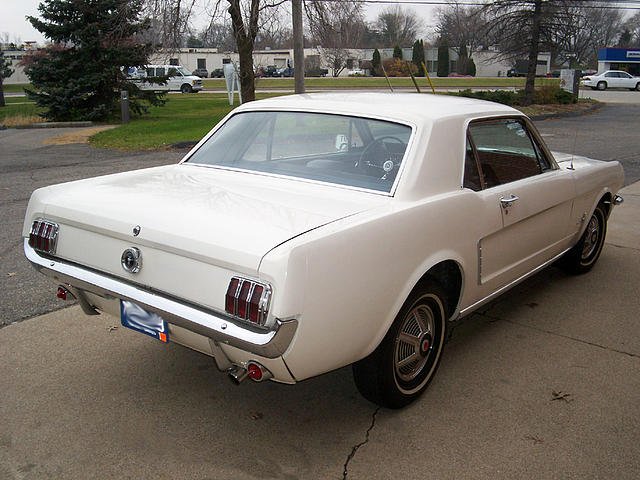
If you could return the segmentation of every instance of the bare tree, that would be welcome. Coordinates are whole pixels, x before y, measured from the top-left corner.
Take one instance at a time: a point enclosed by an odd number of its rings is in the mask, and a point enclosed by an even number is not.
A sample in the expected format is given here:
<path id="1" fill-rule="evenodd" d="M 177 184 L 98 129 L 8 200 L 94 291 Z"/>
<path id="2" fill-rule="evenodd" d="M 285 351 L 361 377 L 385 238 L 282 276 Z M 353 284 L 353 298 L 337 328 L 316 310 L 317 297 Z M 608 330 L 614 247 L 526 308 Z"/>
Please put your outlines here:
<path id="1" fill-rule="evenodd" d="M 336 77 L 346 68 L 349 55 L 349 48 L 355 48 L 359 46 L 366 28 L 364 20 L 364 11 L 362 2 L 340 1 L 331 2 L 307 0 L 304 5 L 309 27 L 314 43 L 322 47 L 321 54 L 324 60 L 332 71 L 332 75 Z"/>
<path id="2" fill-rule="evenodd" d="M 197 0 L 146 0 L 143 15 L 150 19 L 151 27 L 144 35 L 144 39 L 155 46 L 164 48 L 168 51 L 175 50 L 185 45 L 186 39 L 191 32 L 190 24 L 191 20 Z"/>
<path id="3" fill-rule="evenodd" d="M 221 51 L 231 51 L 235 50 L 235 40 L 231 26 L 226 22 L 216 19 L 212 19 L 210 23 L 197 36 L 202 40 L 204 47 L 214 47 Z"/>
<path id="4" fill-rule="evenodd" d="M 630 18 L 625 22 L 625 28 L 627 28 L 631 35 L 631 46 L 635 48 L 640 46 L 640 12 L 638 12 Z"/>
<path id="5" fill-rule="evenodd" d="M 406 10 L 397 5 L 394 7 L 390 7 L 382 11 L 378 16 L 375 22 L 376 27 L 384 44 L 388 46 L 392 46 L 396 45 L 403 46 L 408 46 L 413 44 L 423 30 L 423 25 L 417 14 L 410 10 Z"/>
<path id="6" fill-rule="evenodd" d="M 488 43 L 486 33 L 487 21 L 481 6 L 466 6 L 458 1 L 454 0 L 448 6 L 439 8 L 437 12 L 437 22 L 435 28 L 435 32 L 439 39 L 446 39 L 447 43 L 459 53 L 463 45 L 467 48 L 468 56 L 472 57 L 473 53 L 477 51 Z"/>
<path id="7" fill-rule="evenodd" d="M 496 0 L 484 6 L 482 10 L 487 19 L 487 34 L 493 37 L 494 41 L 500 48 L 500 57 L 507 59 L 528 58 L 528 67 L 523 102 L 526 106 L 531 103 L 533 99 L 538 54 L 543 40 L 549 37 L 549 32 L 565 21 L 562 10 L 558 7 L 564 2 L 551 2 L 543 0 Z"/>
<path id="8" fill-rule="evenodd" d="M 586 5 L 582 2 L 574 0 L 560 3 L 556 15 L 562 18 L 563 22 L 558 22 L 546 32 L 546 37 L 545 43 L 549 44 L 554 52 L 554 56 L 557 61 L 562 63 L 566 62 L 593 67 L 597 66 L 598 51 L 601 47 L 613 44 L 623 27 L 623 18 L 621 10 L 598 8 L 594 5 Z"/>
<path id="9" fill-rule="evenodd" d="M 230 15 L 232 28 L 239 56 L 240 69 L 239 73 L 241 90 L 243 102 L 255 101 L 255 77 L 253 59 L 253 53 L 257 35 L 265 26 L 275 21 L 278 16 L 278 7 L 287 1 L 285 0 L 225 0 L 216 0 L 216 12 L 224 4 L 228 6 L 227 11 Z"/>

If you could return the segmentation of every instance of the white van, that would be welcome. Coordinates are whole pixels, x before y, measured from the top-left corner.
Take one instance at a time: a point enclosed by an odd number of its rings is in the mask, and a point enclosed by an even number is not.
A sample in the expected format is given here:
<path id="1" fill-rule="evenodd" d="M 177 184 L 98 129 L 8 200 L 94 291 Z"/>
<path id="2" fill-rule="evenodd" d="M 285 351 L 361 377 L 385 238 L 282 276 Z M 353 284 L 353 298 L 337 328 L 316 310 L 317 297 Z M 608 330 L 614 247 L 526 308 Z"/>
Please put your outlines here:
<path id="1" fill-rule="evenodd" d="M 143 68 L 130 67 L 128 71 L 128 75 L 141 90 L 166 91 L 180 91 L 183 93 L 198 93 L 203 87 L 201 78 L 193 75 L 182 66 L 172 65 L 149 65 Z M 163 85 L 162 84 L 146 82 L 141 79 L 148 77 L 163 77 L 168 75 L 167 84 Z"/>

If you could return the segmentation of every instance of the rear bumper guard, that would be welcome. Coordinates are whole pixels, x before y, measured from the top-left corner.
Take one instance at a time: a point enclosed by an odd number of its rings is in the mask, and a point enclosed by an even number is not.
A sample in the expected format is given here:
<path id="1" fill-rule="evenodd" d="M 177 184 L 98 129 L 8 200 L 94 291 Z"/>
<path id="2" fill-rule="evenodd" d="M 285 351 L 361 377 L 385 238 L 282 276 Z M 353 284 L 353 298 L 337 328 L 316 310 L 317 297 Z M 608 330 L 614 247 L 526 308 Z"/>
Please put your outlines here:
<path id="1" fill-rule="evenodd" d="M 28 239 L 24 238 L 24 255 L 38 271 L 58 282 L 72 286 L 74 293 L 88 292 L 104 298 L 114 298 L 133 301 L 142 307 L 159 315 L 169 322 L 217 341 L 266 358 L 275 358 L 284 354 L 293 339 L 298 323 L 296 319 L 286 320 L 277 319 L 271 329 L 267 330 L 250 329 L 219 313 L 189 305 L 97 272 L 64 261 L 41 257 L 28 243 Z"/>

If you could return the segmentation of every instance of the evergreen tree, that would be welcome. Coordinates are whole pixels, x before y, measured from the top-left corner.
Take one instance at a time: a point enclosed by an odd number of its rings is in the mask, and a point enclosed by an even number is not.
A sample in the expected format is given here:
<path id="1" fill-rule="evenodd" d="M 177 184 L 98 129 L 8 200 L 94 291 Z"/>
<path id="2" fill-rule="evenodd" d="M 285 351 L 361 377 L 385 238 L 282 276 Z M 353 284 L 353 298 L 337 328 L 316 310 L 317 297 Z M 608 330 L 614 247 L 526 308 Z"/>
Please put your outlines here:
<path id="1" fill-rule="evenodd" d="M 401 59 L 402 61 L 403 57 L 403 53 L 402 50 L 399 45 L 396 45 L 394 48 L 393 54 L 393 58 Z"/>
<path id="2" fill-rule="evenodd" d="M 476 66 L 474 60 L 471 58 L 468 59 L 467 68 L 467 73 L 465 74 L 475 77 L 476 75 Z"/>
<path id="3" fill-rule="evenodd" d="M 10 60 L 4 58 L 4 53 L 0 50 L 0 107 L 4 107 L 5 103 L 3 87 L 3 83 L 4 79 L 9 77 L 13 74 L 14 70 L 10 68 L 11 62 Z"/>
<path id="4" fill-rule="evenodd" d="M 457 67 L 457 73 L 464 75 L 468 74 L 467 72 L 469 60 L 467 49 L 466 45 L 462 44 L 459 48 Z"/>
<path id="5" fill-rule="evenodd" d="M 447 77 L 449 74 L 449 46 L 445 43 L 438 47 L 437 73 L 437 77 Z"/>
<path id="6" fill-rule="evenodd" d="M 417 69 L 417 76 L 424 76 L 424 72 L 421 64 L 425 61 L 424 50 L 424 45 L 422 40 L 416 40 L 413 45 L 412 62 L 416 65 Z"/>
<path id="7" fill-rule="evenodd" d="M 381 65 L 381 56 L 379 50 L 376 48 L 373 53 L 372 60 L 372 68 L 373 74 L 374 76 L 378 76 L 380 75 Z"/>
<path id="8" fill-rule="evenodd" d="M 150 27 L 147 21 L 139 18 L 145 0 L 45 0 L 38 7 L 41 18 L 27 17 L 33 26 L 54 43 L 29 57 L 26 62 L 25 72 L 30 79 L 34 89 L 25 89 L 27 93 L 44 110 L 43 117 L 54 120 L 95 120 L 107 118 L 117 110 L 121 90 L 129 91 L 131 109 L 138 114 L 146 110 L 146 104 L 159 105 L 164 103 L 162 97 L 150 91 L 142 91 L 126 78 L 129 67 L 141 67 L 148 63 L 148 58 L 152 51 L 152 45 L 139 42 L 138 36 Z"/>

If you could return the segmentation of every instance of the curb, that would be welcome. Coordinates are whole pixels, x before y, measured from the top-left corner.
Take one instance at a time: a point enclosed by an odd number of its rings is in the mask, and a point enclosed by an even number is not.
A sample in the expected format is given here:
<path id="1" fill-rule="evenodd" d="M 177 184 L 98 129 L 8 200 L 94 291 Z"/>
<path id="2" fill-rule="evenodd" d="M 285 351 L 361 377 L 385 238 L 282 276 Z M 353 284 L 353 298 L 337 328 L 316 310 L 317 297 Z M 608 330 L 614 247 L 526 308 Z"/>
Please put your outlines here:
<path id="1" fill-rule="evenodd" d="M 36 123 L 28 125 L 21 125 L 13 127 L 19 129 L 25 129 L 48 128 L 57 128 L 80 127 L 86 127 L 93 126 L 93 122 L 89 121 L 72 121 L 68 122 L 50 122 Z"/>
<path id="2" fill-rule="evenodd" d="M 554 113 L 537 115 L 528 117 L 535 121 L 544 120 L 552 118 L 563 118 L 576 117 L 588 114 L 598 110 L 606 105 L 604 102 L 599 102 L 586 109 L 578 111 Z"/>
<path id="3" fill-rule="evenodd" d="M 180 142 L 174 143 L 169 145 L 169 148 L 178 149 L 190 149 L 194 147 L 199 141 L 182 141 L 184 142 Z"/>

